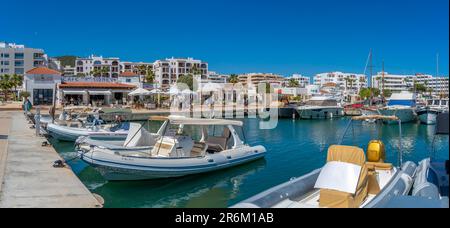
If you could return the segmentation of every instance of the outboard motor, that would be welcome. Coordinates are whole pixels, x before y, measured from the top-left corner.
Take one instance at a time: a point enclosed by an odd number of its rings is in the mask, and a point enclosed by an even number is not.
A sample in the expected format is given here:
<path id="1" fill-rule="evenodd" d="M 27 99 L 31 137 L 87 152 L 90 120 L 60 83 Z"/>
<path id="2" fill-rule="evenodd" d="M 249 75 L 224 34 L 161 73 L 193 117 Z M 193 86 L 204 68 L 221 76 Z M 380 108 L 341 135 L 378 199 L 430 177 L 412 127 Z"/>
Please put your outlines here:
<path id="1" fill-rule="evenodd" d="M 373 140 L 369 142 L 369 143 L 367 151 L 367 159 L 369 162 L 380 163 L 384 163 L 384 162 L 386 159 L 385 146 L 383 142 L 379 140 Z"/>

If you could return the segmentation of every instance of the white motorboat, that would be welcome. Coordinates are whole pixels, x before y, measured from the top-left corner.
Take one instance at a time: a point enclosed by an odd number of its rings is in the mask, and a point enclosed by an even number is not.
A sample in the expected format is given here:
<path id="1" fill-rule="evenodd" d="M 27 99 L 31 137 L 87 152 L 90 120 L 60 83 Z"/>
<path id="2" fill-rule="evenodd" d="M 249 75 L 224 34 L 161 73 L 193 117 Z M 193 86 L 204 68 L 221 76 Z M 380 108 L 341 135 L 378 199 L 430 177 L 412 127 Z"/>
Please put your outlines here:
<path id="1" fill-rule="evenodd" d="M 328 96 L 315 96 L 308 100 L 303 106 L 299 106 L 297 109 L 298 115 L 299 113 L 300 118 L 305 119 L 324 119 L 344 116 L 344 108 L 338 104 L 338 100 L 332 97 Z"/>
<path id="2" fill-rule="evenodd" d="M 427 101 L 427 105 L 423 107 L 418 108 L 417 110 L 417 114 L 421 123 L 428 125 L 432 125 L 436 124 L 436 118 L 439 114 L 444 112 L 448 112 L 449 108 L 448 98 L 446 99 L 431 99 Z"/>
<path id="3" fill-rule="evenodd" d="M 329 147 L 327 161 L 324 167 L 314 171 L 299 178 L 294 178 L 287 182 L 248 199 L 232 207 L 235 208 L 368 208 L 379 207 L 394 196 L 403 195 L 407 195 L 410 191 L 412 187 L 416 166 L 413 162 L 407 162 L 402 165 L 401 150 L 400 151 L 399 167 L 395 167 L 391 164 L 385 162 L 385 145 L 379 140 L 370 141 L 367 151 L 367 159 L 363 149 L 351 146 L 334 145 Z M 385 120 L 398 121 L 398 118 L 394 116 L 389 117 L 381 116 L 362 116 L 360 117 L 354 117 L 353 120 L 363 121 L 368 118 Z M 401 123 L 399 123 L 399 129 L 401 129 Z"/>
<path id="4" fill-rule="evenodd" d="M 164 120 L 164 123 L 158 132 L 154 145 L 149 148 L 142 148 L 141 140 L 142 134 L 130 135 L 127 141 L 135 142 L 133 146 L 128 145 L 126 149 L 112 149 L 101 146 L 93 146 L 87 151 L 80 150 L 78 152 L 81 159 L 99 171 L 105 179 L 118 181 L 127 180 L 142 180 L 177 177 L 208 172 L 231 167 L 256 160 L 265 157 L 266 149 L 262 146 L 249 146 L 242 141 L 235 128 L 244 126 L 241 121 L 217 119 L 197 119 L 178 116 L 170 116 L 168 117 L 152 117 L 151 120 Z"/>
<path id="5" fill-rule="evenodd" d="M 63 141 L 67 141 L 72 142 L 76 141 L 79 137 L 84 136 L 88 136 L 92 138 L 106 140 L 120 139 L 124 139 L 127 137 L 129 128 L 129 123 L 123 123 L 102 125 L 98 125 L 94 123 L 87 126 L 75 126 L 77 127 L 69 126 L 65 126 L 51 123 L 47 125 L 47 132 L 53 137 L 58 140 Z"/>
<path id="6" fill-rule="evenodd" d="M 388 116 L 395 116 L 400 119 L 402 123 L 406 123 L 411 122 L 415 120 L 417 116 L 415 111 L 416 105 L 416 94 L 406 91 L 402 91 L 401 93 L 395 93 L 388 99 L 388 103 L 386 107 L 381 108 L 378 110 L 381 115 Z M 389 124 L 396 124 L 397 121 L 386 120 L 385 122 Z"/>

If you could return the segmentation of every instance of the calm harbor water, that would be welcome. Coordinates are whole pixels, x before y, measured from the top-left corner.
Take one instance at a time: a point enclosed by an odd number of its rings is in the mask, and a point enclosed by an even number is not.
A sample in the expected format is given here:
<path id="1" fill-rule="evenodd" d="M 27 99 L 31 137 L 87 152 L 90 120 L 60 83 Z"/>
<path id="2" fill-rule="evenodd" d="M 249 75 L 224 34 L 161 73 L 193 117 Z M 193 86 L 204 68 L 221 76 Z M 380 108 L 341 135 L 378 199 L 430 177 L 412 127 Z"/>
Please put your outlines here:
<path id="1" fill-rule="evenodd" d="M 187 207 L 192 208 L 227 207 L 269 188 L 286 181 L 293 177 L 298 177 L 324 165 L 328 146 L 337 143 L 341 137 L 348 122 L 348 118 L 329 120 L 279 120 L 278 127 L 272 130 L 259 130 L 259 119 L 244 119 L 244 129 L 247 142 L 252 145 L 264 145 L 268 151 L 266 158 L 246 165 L 206 174 L 173 179 L 131 182 L 106 182 L 98 172 L 80 160 L 70 162 L 71 167 L 81 180 L 91 191 L 100 195 L 105 199 L 105 207 Z M 370 140 L 381 138 L 386 145 L 388 161 L 397 164 L 398 146 L 398 127 L 394 125 L 379 125 L 355 122 L 354 127 L 347 132 L 343 145 L 357 145 L 365 149 Z M 411 123 L 403 125 L 403 132 L 402 145 L 404 153 L 404 161 L 411 161 L 418 162 L 429 156 L 433 144 L 434 132 L 434 126 L 429 126 Z M 435 143 L 435 159 L 449 159 L 449 136 L 438 136 Z M 69 159 L 75 156 L 73 143 L 52 141 L 54 147 L 64 158 Z"/>

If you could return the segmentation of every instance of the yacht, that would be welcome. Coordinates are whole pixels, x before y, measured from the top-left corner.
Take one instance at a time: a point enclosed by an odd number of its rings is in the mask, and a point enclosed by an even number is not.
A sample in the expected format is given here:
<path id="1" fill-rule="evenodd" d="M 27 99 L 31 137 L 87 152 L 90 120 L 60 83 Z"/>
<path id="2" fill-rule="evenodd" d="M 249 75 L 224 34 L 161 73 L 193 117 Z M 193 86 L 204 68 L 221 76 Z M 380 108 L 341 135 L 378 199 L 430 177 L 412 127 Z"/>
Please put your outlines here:
<path id="1" fill-rule="evenodd" d="M 344 108 L 338 103 L 338 99 L 330 96 L 314 96 L 303 105 L 298 107 L 297 111 L 301 119 L 324 119 L 336 117 L 340 117 L 344 116 Z"/>
<path id="2" fill-rule="evenodd" d="M 449 110 L 449 102 L 448 98 L 446 99 L 431 99 L 427 100 L 426 106 L 418 107 L 417 112 L 417 114 L 422 124 L 432 125 L 436 124 L 436 117 L 441 113 L 448 112 Z"/>
<path id="3" fill-rule="evenodd" d="M 416 94 L 406 91 L 402 91 L 401 93 L 394 93 L 388 100 L 387 106 L 382 108 L 378 109 L 378 111 L 381 115 L 388 116 L 395 116 L 400 119 L 402 123 L 406 123 L 411 122 L 415 120 L 417 116 L 415 111 L 416 107 Z M 386 120 L 385 122 L 389 124 L 396 124 L 397 121 Z"/>
<path id="4" fill-rule="evenodd" d="M 244 143 L 236 129 L 243 127 L 243 122 L 239 121 L 219 119 L 198 119 L 179 116 L 170 116 L 168 117 L 151 117 L 151 120 L 164 121 L 157 135 L 145 135 L 133 130 L 128 136 L 124 147 L 116 148 L 94 145 L 86 150 L 79 150 L 78 154 L 81 159 L 98 170 L 105 179 L 114 181 L 143 180 L 180 177 L 188 175 L 210 172 L 235 166 L 254 161 L 265 157 L 266 149 L 262 146 L 251 146 Z"/>

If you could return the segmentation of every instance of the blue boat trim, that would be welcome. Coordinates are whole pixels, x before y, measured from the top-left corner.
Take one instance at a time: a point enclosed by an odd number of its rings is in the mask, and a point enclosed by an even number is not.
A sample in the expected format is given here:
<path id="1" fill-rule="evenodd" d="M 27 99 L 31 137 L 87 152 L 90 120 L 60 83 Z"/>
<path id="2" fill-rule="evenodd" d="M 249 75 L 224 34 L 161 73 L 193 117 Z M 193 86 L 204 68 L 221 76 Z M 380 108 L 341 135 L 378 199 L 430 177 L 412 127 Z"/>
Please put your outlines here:
<path id="1" fill-rule="evenodd" d="M 184 170 L 200 168 L 210 168 L 220 166 L 220 164 L 202 165 L 194 166 L 190 166 L 170 167 L 171 168 L 165 167 L 159 167 L 151 166 L 139 165 L 127 164 L 96 159 L 92 158 L 88 156 L 83 156 L 83 160 L 91 164 L 98 165 L 94 163 L 93 162 L 99 162 L 109 164 L 107 163 L 112 164 L 124 166 L 135 167 L 145 168 L 154 169 L 160 169 L 164 170 L 171 169 L 180 169 Z M 250 160 L 254 158 L 261 157 L 265 155 L 265 153 L 259 153 L 261 154 L 257 154 L 240 158 L 236 159 L 230 160 L 230 162 L 224 163 L 222 164 L 228 164 L 232 162 L 237 162 L 245 160 Z M 88 159 L 92 161 L 92 162 L 89 162 L 84 159 Z"/>

